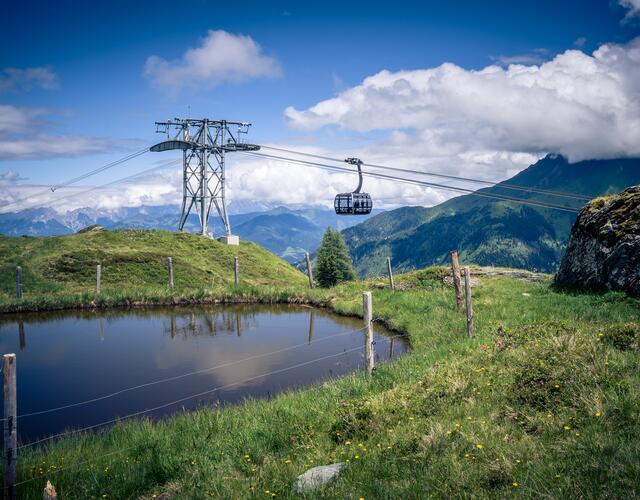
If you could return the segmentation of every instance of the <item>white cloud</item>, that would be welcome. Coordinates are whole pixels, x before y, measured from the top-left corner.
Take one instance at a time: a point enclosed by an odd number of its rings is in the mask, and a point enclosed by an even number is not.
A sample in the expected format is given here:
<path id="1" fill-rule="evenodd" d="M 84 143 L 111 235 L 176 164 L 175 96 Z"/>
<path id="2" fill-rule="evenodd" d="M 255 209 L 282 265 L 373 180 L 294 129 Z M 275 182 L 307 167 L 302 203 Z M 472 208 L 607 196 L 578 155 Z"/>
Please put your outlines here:
<path id="1" fill-rule="evenodd" d="M 220 30 L 209 30 L 207 35 L 198 47 L 188 49 L 179 60 L 168 60 L 154 54 L 147 59 L 144 70 L 145 76 L 158 86 L 175 91 L 184 88 L 210 89 L 225 82 L 240 83 L 254 78 L 279 76 L 281 72 L 279 63 L 273 58 L 264 55 L 261 47 L 249 36 L 237 35 Z"/>
<path id="2" fill-rule="evenodd" d="M 284 113 L 294 127 L 313 131 L 329 124 L 362 132 L 385 130 L 403 134 L 420 143 L 408 147 L 434 153 L 440 150 L 449 154 L 478 151 L 539 155 L 545 152 L 562 153 L 572 160 L 640 155 L 640 37 L 624 45 L 604 44 L 590 56 L 578 50 L 569 50 L 540 65 L 510 65 L 507 69 L 492 65 L 478 71 L 470 71 L 449 63 L 430 69 L 394 72 L 384 71 L 367 78 L 359 85 L 344 91 L 334 98 L 323 101 L 305 110 L 288 107 Z M 392 145 L 399 140 L 392 133 L 387 141 Z"/>
<path id="3" fill-rule="evenodd" d="M 59 88 L 57 77 L 53 70 L 49 67 L 33 67 L 29 68 L 4 68 L 0 75 L 0 92 L 4 92 L 13 90 L 22 91 L 28 91 L 34 88 L 40 88 L 46 90 L 55 90 Z"/>
<path id="4" fill-rule="evenodd" d="M 628 10 L 626 17 L 629 18 L 640 14 L 640 0 L 619 0 L 619 4 Z"/>
<path id="5" fill-rule="evenodd" d="M 49 158 L 54 156 L 67 157 L 103 152 L 111 146 L 111 141 L 103 138 L 96 138 L 79 135 L 58 135 L 50 133 L 50 125 L 40 121 L 40 117 L 50 113 L 44 108 L 27 108 L 0 104 L 0 160 L 10 159 L 15 160 L 41 158 Z"/>

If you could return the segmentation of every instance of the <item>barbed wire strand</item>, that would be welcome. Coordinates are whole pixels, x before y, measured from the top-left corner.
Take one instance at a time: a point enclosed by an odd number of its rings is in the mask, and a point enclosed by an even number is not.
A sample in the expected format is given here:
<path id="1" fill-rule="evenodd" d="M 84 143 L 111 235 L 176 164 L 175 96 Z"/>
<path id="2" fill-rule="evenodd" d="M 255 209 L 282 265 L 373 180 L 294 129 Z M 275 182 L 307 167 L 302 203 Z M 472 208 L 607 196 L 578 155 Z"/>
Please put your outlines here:
<path id="1" fill-rule="evenodd" d="M 139 389 L 196 375 L 209 372 L 218 369 L 276 354 L 284 352 L 309 345 L 305 342 L 284 348 L 217 365 L 202 369 L 137 385 L 122 389 L 105 395 L 82 401 L 44 410 L 36 411 L 18 415 L 17 419 L 33 416 L 41 415 L 76 407 L 108 399 L 124 393 Z M 346 335 L 352 334 L 364 330 L 364 326 L 363 328 L 346 332 L 339 333 L 317 339 L 315 342 L 319 342 Z M 0 421 L 6 421 L 3 417 Z"/>
<path id="2" fill-rule="evenodd" d="M 336 353 L 293 365 L 282 369 L 275 370 L 252 377 L 213 388 L 213 389 L 206 391 L 161 405 L 138 412 L 129 415 L 91 426 L 48 437 L 48 438 L 21 446 L 17 448 L 19 450 L 32 445 L 67 435 L 74 434 L 112 423 L 120 422 L 126 419 L 179 403 L 187 400 L 250 381 L 303 366 L 358 350 L 362 350 L 361 346 Z M 140 443 L 129 447 L 112 451 L 91 459 L 60 467 L 53 471 L 47 473 L 54 474 L 73 468 L 90 463 L 94 463 L 106 457 L 125 452 L 140 447 Z M 18 482 L 13 485 L 15 487 L 35 481 L 44 478 L 38 477 L 34 477 L 29 479 Z M 403 333 L 383 338 L 389 340 L 406 336 Z M 5 485 L 2 489 L 6 490 L 10 487 Z"/>
<path id="3" fill-rule="evenodd" d="M 23 449 L 29 447 L 61 437 L 74 434 L 101 427 L 114 423 L 119 422 L 138 416 L 174 405 L 191 399 L 206 395 L 240 384 L 293 369 L 308 365 L 326 359 L 328 359 L 359 350 L 361 351 L 363 347 L 359 346 L 354 348 L 344 350 L 340 352 L 293 365 L 280 369 L 272 371 L 220 386 L 188 396 L 166 403 L 150 408 L 119 417 L 114 418 L 106 421 L 79 429 L 75 429 L 46 437 L 17 447 L 17 450 Z"/>

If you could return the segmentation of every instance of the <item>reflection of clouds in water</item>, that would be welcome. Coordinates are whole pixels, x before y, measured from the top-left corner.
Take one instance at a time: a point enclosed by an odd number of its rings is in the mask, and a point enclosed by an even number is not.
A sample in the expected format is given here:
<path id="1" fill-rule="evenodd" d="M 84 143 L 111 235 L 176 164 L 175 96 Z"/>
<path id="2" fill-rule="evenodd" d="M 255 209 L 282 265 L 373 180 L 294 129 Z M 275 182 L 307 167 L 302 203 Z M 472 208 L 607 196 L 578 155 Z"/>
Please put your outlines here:
<path id="1" fill-rule="evenodd" d="M 217 342 L 202 348 L 194 349 L 192 344 L 187 342 L 168 342 L 161 345 L 154 353 L 154 361 L 157 368 L 163 370 L 179 367 L 184 371 L 197 371 L 259 355 L 266 354 L 277 349 L 273 345 L 257 343 L 254 339 L 249 347 L 232 339 L 230 342 Z M 266 373 L 283 365 L 285 359 L 290 355 L 289 350 L 237 363 L 212 370 L 201 375 L 210 378 L 217 385 L 224 385 L 236 382 Z M 260 383 L 260 379 L 258 379 L 242 385 L 252 385 Z M 185 368 L 186 364 L 190 368 Z"/>

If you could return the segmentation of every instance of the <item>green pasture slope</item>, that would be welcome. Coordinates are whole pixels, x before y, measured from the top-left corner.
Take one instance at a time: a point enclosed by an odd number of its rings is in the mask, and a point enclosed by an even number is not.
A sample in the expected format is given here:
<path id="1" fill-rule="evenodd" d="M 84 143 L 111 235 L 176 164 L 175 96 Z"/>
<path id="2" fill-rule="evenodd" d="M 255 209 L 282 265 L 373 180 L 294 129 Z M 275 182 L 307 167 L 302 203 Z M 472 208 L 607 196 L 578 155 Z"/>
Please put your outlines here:
<path id="1" fill-rule="evenodd" d="M 474 292 L 476 338 L 466 339 L 465 315 L 457 310 L 453 291 L 441 283 L 444 268 L 429 268 L 396 277 L 400 292 L 387 290 L 382 279 L 346 284 L 327 290 L 306 290 L 302 274 L 284 286 L 252 283 L 238 287 L 221 283 L 210 289 L 205 281 L 198 297 L 237 300 L 303 302 L 329 307 L 341 314 L 361 315 L 362 291 L 373 290 L 374 316 L 408 337 L 413 350 L 393 363 L 380 365 L 371 379 L 359 373 L 319 383 L 306 390 L 286 392 L 270 400 L 249 401 L 237 406 L 205 408 L 154 423 L 147 420 L 126 421 L 97 433 L 70 436 L 30 451 L 20 450 L 18 477 L 20 498 L 41 498 L 47 478 L 56 486 L 60 498 L 290 498 L 295 477 L 312 466 L 343 461 L 349 464 L 340 478 L 326 490 L 298 498 L 441 498 L 462 497 L 631 498 L 640 496 L 640 302 L 621 293 L 581 294 L 556 290 L 549 282 L 535 283 L 504 277 L 482 277 Z M 105 305 L 125 300 L 116 287 L 105 289 Z M 46 243 L 35 243 L 30 259 L 44 254 Z M 45 272 L 34 267 L 33 276 L 46 288 Z M 68 278 L 80 288 L 90 282 L 89 276 Z M 13 309 L 14 299 L 4 298 L 4 310 Z M 171 294 L 158 292 L 156 299 L 171 300 Z M 184 299 L 190 295 L 177 289 L 175 296 Z M 179 237 L 158 233 L 171 241 Z"/>
<path id="2" fill-rule="evenodd" d="M 290 286 L 306 284 L 306 277 L 286 262 L 254 243 L 243 242 L 238 246 L 227 246 L 215 240 L 207 239 L 192 234 L 153 230 L 125 230 L 109 231 L 96 229 L 71 235 L 54 237 L 12 237 L 0 236 L 0 311 L 18 307 L 15 301 L 15 266 L 22 266 L 24 296 L 20 308 L 25 309 L 44 309 L 63 306 L 72 307 L 94 303 L 100 306 L 127 304 L 131 302 L 169 302 L 188 298 L 195 300 L 202 297 L 205 289 L 223 288 L 233 283 L 234 256 L 239 256 L 240 282 L 246 286 Z M 167 285 L 167 259 L 170 255 L 173 262 L 175 290 L 170 292 Z M 101 297 L 95 297 L 96 264 L 101 264 Z"/>

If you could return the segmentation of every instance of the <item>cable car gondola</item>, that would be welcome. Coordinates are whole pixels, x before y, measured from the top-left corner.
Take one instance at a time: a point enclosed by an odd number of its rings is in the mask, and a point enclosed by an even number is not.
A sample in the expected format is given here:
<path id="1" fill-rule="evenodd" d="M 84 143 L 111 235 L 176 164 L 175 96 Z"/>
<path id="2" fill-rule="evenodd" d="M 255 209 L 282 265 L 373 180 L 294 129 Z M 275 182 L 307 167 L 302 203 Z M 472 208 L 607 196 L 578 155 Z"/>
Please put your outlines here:
<path id="1" fill-rule="evenodd" d="M 346 158 L 345 162 L 356 165 L 358 169 L 359 183 L 355 191 L 348 193 L 340 193 L 335 196 L 334 203 L 335 212 L 339 215 L 365 215 L 371 213 L 373 205 L 371 197 L 368 193 L 360 192 L 363 182 L 363 178 L 361 169 L 362 161 L 358 158 Z"/>

